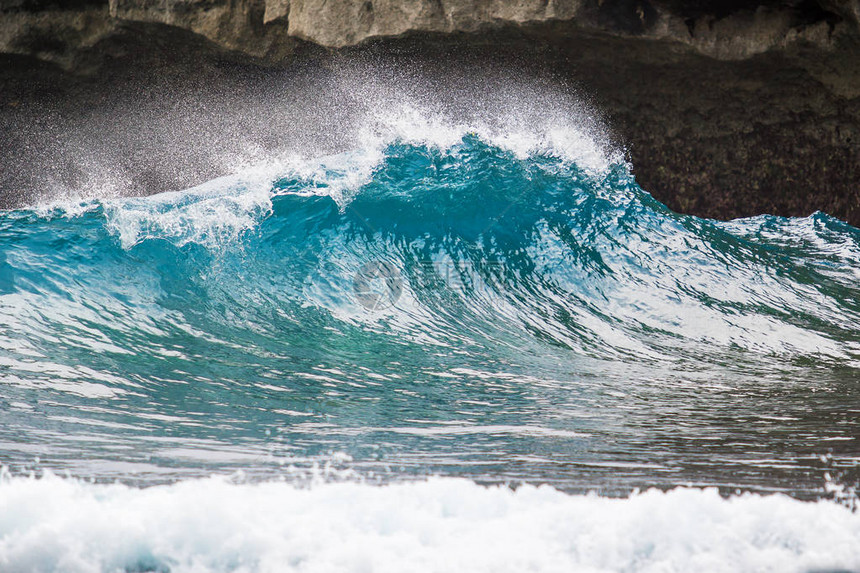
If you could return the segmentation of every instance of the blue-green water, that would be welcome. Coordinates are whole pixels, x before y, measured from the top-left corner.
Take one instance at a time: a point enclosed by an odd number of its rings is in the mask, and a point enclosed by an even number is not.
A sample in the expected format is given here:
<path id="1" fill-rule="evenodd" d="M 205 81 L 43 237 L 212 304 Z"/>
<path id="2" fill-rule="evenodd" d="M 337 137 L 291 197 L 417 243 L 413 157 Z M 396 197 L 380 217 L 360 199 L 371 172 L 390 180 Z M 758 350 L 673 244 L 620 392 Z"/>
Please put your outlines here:
<path id="1" fill-rule="evenodd" d="M 622 164 L 594 174 L 549 153 L 521 157 L 467 134 L 453 148 L 391 143 L 371 168 L 349 154 L 331 159 L 311 175 L 223 179 L 189 192 L 60 208 L 4 212 L 0 224 L 2 341 L 2 462 L 21 469 L 38 457 L 43 465 L 85 476 L 146 480 L 240 468 L 261 475 L 281 473 L 283 464 L 324 463 L 334 453 L 349 455 L 351 467 L 389 477 L 435 474 L 466 476 L 481 481 L 537 481 L 575 490 L 692 483 L 795 492 L 820 491 L 825 474 L 857 467 L 860 430 L 860 231 L 820 213 L 804 219 L 769 217 L 722 223 L 674 214 L 642 191 Z M 331 189 L 362 168 L 367 176 L 351 189 Z M 385 277 L 357 275 L 364 265 L 379 261 Z"/>
<path id="2" fill-rule="evenodd" d="M 394 485 L 429 476 L 465 478 L 479 484 L 549 484 L 562 492 L 620 494 L 651 486 L 721 486 L 723 491 L 785 492 L 797 497 L 854 499 L 860 452 L 860 231 L 820 212 L 802 220 L 768 216 L 722 223 L 673 213 L 638 187 L 625 163 L 585 166 L 549 148 L 521 153 L 466 131 L 450 145 L 396 139 L 371 152 L 364 150 L 219 179 L 193 190 L 144 198 L 104 199 L 1 213 L 0 225 L 0 464 L 7 466 L 7 492 L 25 487 L 12 476 L 45 471 L 139 487 L 243 471 L 246 480 L 303 483 L 313 477 Z M 171 567 L 149 545 L 137 567 Z M 71 491 L 63 504 L 87 496 Z M 460 491 L 465 500 L 485 493 Z M 180 500 L 194 495 L 172 489 Z"/>

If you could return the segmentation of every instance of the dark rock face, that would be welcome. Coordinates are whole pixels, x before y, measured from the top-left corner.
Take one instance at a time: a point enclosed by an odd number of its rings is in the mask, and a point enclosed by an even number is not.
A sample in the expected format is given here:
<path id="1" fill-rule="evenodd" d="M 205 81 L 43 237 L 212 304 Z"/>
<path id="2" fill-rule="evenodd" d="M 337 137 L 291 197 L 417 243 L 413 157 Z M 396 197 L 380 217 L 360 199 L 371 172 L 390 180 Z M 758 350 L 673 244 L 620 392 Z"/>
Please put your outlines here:
<path id="1" fill-rule="evenodd" d="M 180 92 L 232 91 L 253 97 L 272 70 L 292 66 L 318 66 L 341 53 L 397 54 L 399 61 L 467 58 L 471 61 L 507 61 L 573 84 L 600 109 L 627 150 L 640 185 L 674 209 L 710 217 L 727 218 L 765 213 L 802 216 L 819 209 L 860 226 L 860 2 L 856 0 L 593 0 L 386 0 L 329 2 L 313 0 L 0 0 L 0 53 L 0 120 L 0 203 L 7 206 L 25 203 L 41 195 L 31 166 L 55 169 L 50 152 L 38 157 L 35 142 L 73 132 L 96 112 L 120 114 L 136 97 L 168 102 Z M 170 173 L 141 168 L 130 193 L 148 193 L 185 186 L 217 174 L 215 163 L 182 156 Z M 172 154 L 163 156 L 128 148 L 125 153 L 141 155 L 135 165 L 181 157 L 184 151 L 165 144 Z M 76 179 L 71 166 L 61 178 Z"/>
<path id="2" fill-rule="evenodd" d="M 560 52 L 578 55 L 567 58 L 566 76 L 580 79 L 586 93 L 593 93 L 626 144 L 639 184 L 677 211 L 722 219 L 768 213 L 802 217 L 818 209 L 860 226 L 860 76 L 855 62 L 860 61 L 860 46 L 848 37 L 829 53 L 807 46 L 761 54 L 741 61 L 720 61 L 687 52 L 671 54 L 659 43 L 640 43 L 618 38 L 564 40 Z M 638 53 L 635 63 L 629 58 L 617 58 L 618 53 Z M 604 73 L 609 61 L 613 73 Z"/>

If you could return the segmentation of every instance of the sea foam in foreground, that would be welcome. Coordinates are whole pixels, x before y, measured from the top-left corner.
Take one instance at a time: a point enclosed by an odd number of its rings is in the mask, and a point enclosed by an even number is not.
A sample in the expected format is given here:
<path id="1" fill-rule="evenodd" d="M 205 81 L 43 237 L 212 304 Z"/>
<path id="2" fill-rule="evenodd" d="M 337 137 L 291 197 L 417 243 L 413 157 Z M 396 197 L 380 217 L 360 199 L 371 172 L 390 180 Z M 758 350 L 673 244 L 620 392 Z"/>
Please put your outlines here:
<path id="1" fill-rule="evenodd" d="M 860 515 L 830 502 L 805 503 L 783 496 L 746 495 L 724 499 L 714 490 L 676 489 L 665 493 L 653 490 L 618 500 L 590 495 L 567 495 L 549 487 L 481 487 L 466 479 L 436 478 L 421 482 L 376 486 L 332 482 L 302 489 L 283 482 L 237 484 L 221 478 L 185 481 L 172 485 L 140 489 L 117 485 L 96 485 L 50 476 L 41 479 L 5 478 L 0 490 L 0 561 L 3 571 L 172 571 L 176 573 L 217 571 L 302 572 L 427 572 L 712 571 L 816 571 L 860 568 Z"/>

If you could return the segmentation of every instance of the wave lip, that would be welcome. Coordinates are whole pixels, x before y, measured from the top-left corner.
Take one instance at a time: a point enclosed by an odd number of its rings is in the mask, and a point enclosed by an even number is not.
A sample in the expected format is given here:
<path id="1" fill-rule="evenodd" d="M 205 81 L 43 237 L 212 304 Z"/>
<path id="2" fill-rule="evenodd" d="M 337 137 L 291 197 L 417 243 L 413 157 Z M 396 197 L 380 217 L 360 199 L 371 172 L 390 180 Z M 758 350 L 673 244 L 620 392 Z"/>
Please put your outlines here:
<path id="1" fill-rule="evenodd" d="M 96 485 L 46 474 L 43 478 L 5 478 L 0 488 L 0 565 L 5 572 L 62 571 L 69 573 L 100 571 L 220 572 L 341 571 L 421 572 L 448 571 L 644 571 L 782 571 L 840 570 L 860 568 L 860 514 L 829 501 L 801 502 L 782 495 L 722 497 L 713 489 L 651 490 L 622 498 L 564 494 L 549 487 L 483 487 L 464 479 L 442 478 L 376 487 L 353 482 L 317 484 L 305 489 L 284 482 L 236 483 L 224 478 L 209 478 L 141 489 L 120 485 Z"/>

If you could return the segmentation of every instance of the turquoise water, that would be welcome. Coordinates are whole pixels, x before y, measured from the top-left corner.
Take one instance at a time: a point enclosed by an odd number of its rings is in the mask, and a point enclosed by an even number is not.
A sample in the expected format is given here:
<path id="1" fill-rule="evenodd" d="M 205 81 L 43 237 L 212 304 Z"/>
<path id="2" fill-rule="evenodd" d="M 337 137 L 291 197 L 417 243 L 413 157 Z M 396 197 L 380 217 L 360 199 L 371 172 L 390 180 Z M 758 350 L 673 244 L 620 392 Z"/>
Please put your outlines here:
<path id="1" fill-rule="evenodd" d="M 724 500 L 712 492 L 681 489 L 614 500 L 580 495 L 627 496 L 636 489 L 717 486 L 723 494 L 752 491 L 735 506 L 733 529 L 747 541 L 769 530 L 743 517 L 785 514 L 832 528 L 819 555 L 790 536 L 811 534 L 812 527 L 774 537 L 790 557 L 769 564 L 860 566 L 857 516 L 833 502 L 806 503 L 758 494 L 781 492 L 800 499 L 855 503 L 860 450 L 860 231 L 822 213 L 799 219 L 765 216 L 722 223 L 673 213 L 638 187 L 626 163 L 616 159 L 573 156 L 551 143 L 524 148 L 465 129 L 443 143 L 402 137 L 334 156 L 285 160 L 177 193 L 54 204 L 0 213 L 0 464 L 6 467 L 0 490 L 0 562 L 15 570 L 342 570 L 366 563 L 350 552 L 329 568 L 305 544 L 301 560 L 271 529 L 276 521 L 237 518 L 233 506 L 302 508 L 300 523 L 327 523 L 325 509 L 360 498 L 365 516 L 380 511 L 380 528 L 426 539 L 405 523 L 423 509 L 400 510 L 412 503 L 441 503 L 453 518 L 481 496 L 515 524 L 533 508 L 546 523 L 563 524 L 551 511 L 570 511 L 589 535 L 618 526 L 615 500 L 640 519 L 670 507 L 677 540 L 688 508 L 698 508 L 704 538 L 717 537 Z M 445 563 L 481 570 L 547 570 L 589 563 L 595 570 L 647 570 L 666 562 L 714 570 L 762 569 L 719 546 L 709 562 L 687 546 L 661 556 L 646 526 L 633 524 L 627 532 L 652 548 L 605 549 L 617 561 L 596 561 L 579 551 L 579 561 L 474 561 L 424 561 L 370 560 L 370 570 L 445 570 Z M 170 542 L 193 535 L 180 549 L 156 543 L 160 530 L 189 519 L 202 506 L 246 532 L 261 527 L 275 536 L 224 556 L 224 539 L 174 531 Z M 27 526 L 60 517 L 44 512 L 21 518 L 43 498 L 78 510 L 86 527 L 63 521 L 67 535 L 92 535 L 86 543 L 59 538 L 39 560 L 25 548 Z M 126 519 L 145 532 L 130 545 L 111 545 L 110 559 L 99 553 L 107 528 Z M 30 480 L 29 472 L 67 475 Z M 339 530 L 330 543 L 353 539 Z M 168 526 L 153 516 L 173 515 Z"/>

